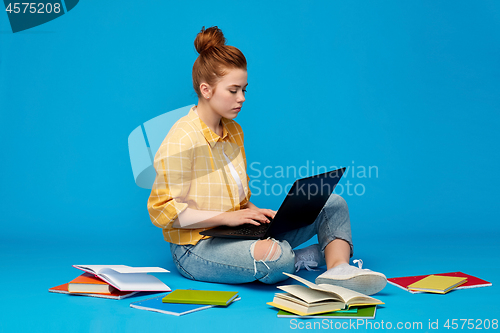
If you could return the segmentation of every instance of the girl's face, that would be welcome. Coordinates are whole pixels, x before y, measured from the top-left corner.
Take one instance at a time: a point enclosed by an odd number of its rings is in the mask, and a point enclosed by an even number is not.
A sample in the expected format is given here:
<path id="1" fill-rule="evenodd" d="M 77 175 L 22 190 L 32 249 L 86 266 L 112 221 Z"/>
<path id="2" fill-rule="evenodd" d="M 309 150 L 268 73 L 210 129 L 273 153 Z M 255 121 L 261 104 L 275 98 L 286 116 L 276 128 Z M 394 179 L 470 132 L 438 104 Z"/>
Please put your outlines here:
<path id="1" fill-rule="evenodd" d="M 222 117 L 230 119 L 236 118 L 242 107 L 242 105 L 245 100 L 245 95 L 247 84 L 247 71 L 242 69 L 230 69 L 218 82 L 215 87 L 215 91 L 211 91 L 211 96 L 208 101 L 211 107 L 216 113 Z"/>

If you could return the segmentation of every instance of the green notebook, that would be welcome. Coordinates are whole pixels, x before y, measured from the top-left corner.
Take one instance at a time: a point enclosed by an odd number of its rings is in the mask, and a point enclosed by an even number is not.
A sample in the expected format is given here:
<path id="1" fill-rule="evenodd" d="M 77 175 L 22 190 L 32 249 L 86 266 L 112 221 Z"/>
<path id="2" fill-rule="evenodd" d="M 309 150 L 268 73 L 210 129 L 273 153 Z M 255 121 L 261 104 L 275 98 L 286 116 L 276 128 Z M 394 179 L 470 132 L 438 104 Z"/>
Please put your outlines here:
<path id="1" fill-rule="evenodd" d="M 226 306 L 232 302 L 238 295 L 238 292 L 224 291 L 216 291 L 196 290 L 192 290 L 178 289 L 173 291 L 162 299 L 162 302 L 167 303 L 195 304 L 212 305 L 217 305 Z"/>
<path id="2" fill-rule="evenodd" d="M 300 316 L 283 310 L 279 310 L 277 316 L 281 318 L 321 318 L 344 319 L 354 318 L 363 319 L 374 319 L 376 311 L 376 305 L 371 305 L 373 306 L 354 307 L 348 310 L 343 310 L 332 312 L 313 315 L 304 316 Z M 356 309 L 356 311 L 351 311 L 352 309 Z"/>

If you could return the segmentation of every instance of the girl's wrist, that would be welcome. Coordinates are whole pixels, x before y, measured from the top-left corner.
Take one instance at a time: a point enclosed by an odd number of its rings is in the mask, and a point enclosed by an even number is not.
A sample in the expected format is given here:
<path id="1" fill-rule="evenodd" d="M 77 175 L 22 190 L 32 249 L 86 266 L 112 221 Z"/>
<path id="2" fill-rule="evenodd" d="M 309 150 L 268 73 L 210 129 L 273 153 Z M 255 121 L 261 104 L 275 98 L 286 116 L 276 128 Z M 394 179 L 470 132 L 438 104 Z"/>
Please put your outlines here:
<path id="1" fill-rule="evenodd" d="M 254 210 L 258 210 L 259 208 L 255 205 L 249 201 L 246 205 L 245 208 L 253 209 Z"/>

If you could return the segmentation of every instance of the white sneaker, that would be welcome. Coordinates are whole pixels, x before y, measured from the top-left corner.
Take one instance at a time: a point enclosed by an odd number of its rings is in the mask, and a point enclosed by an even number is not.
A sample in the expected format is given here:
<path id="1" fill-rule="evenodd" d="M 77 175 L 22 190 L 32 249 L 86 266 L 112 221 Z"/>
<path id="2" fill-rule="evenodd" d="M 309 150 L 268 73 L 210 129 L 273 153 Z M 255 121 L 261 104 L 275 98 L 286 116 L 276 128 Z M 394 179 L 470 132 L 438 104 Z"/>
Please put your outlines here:
<path id="1" fill-rule="evenodd" d="M 359 268 L 348 264 L 342 264 L 328 270 L 315 279 L 316 284 L 329 284 L 341 286 L 367 295 L 372 295 L 382 290 L 385 286 L 387 282 L 387 278 L 384 274 L 372 271 L 368 269 L 362 269 L 363 260 L 354 260 L 353 263 L 358 263 Z"/>
<path id="2" fill-rule="evenodd" d="M 303 249 L 294 250 L 295 256 L 295 262 L 296 272 L 298 272 L 301 268 L 305 268 L 309 271 L 314 271 L 317 267 L 325 265 L 325 261 L 323 256 L 320 251 L 319 244 L 314 244 Z"/>

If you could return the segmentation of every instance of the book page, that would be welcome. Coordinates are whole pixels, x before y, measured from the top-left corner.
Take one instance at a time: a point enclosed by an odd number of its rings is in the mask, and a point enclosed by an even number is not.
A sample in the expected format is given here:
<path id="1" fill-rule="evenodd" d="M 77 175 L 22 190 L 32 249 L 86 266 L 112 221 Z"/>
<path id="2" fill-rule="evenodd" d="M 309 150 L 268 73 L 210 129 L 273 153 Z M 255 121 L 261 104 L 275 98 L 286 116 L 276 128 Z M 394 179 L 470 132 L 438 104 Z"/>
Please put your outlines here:
<path id="1" fill-rule="evenodd" d="M 285 273 L 284 274 L 304 284 L 310 288 L 316 290 L 331 293 L 339 297 L 343 301 L 347 304 L 351 304 L 353 302 L 360 302 L 361 300 L 365 303 L 362 304 L 383 304 L 383 302 L 371 297 L 355 291 L 345 288 L 338 286 L 327 284 L 323 284 L 317 285 L 300 277 L 291 274 Z"/>
<path id="2" fill-rule="evenodd" d="M 74 265 L 74 267 L 97 275 L 97 274 L 101 273 L 101 269 L 111 269 L 119 273 L 160 273 L 169 272 L 168 270 L 158 267 L 132 267 L 124 265 Z"/>
<path id="3" fill-rule="evenodd" d="M 304 284 L 311 289 L 318 291 L 325 292 L 332 294 L 340 300 L 346 303 L 346 302 L 342 295 L 337 293 L 334 291 L 330 289 L 326 289 L 319 286 L 313 283 L 298 276 L 292 274 L 284 273 L 286 275 Z"/>
<path id="4" fill-rule="evenodd" d="M 355 304 L 360 305 L 385 304 L 379 300 L 361 293 L 345 288 L 338 286 L 326 284 L 321 284 L 317 286 L 324 290 L 326 290 L 337 294 L 341 296 L 345 302 L 350 305 Z"/>
<path id="5" fill-rule="evenodd" d="M 125 270 L 130 267 L 129 266 L 121 265 L 73 265 L 73 267 L 93 274 L 96 275 L 100 273 L 101 269 L 105 268 L 109 268 L 114 270 L 117 271 L 121 270 Z"/>
<path id="6" fill-rule="evenodd" d="M 334 304 L 341 308 L 342 308 L 346 307 L 345 303 L 341 301 L 328 300 L 326 301 L 321 301 L 310 303 L 306 302 L 303 300 L 291 294 L 287 293 L 276 293 L 274 298 L 280 298 L 286 300 L 308 307 L 313 307 L 323 305 L 330 305 Z"/>
<path id="7" fill-rule="evenodd" d="M 309 281 L 298 276 L 292 274 L 286 273 L 282 273 L 304 284 L 310 288 L 318 286 L 316 284 Z"/>
<path id="8" fill-rule="evenodd" d="M 152 275 L 147 274 L 143 273 L 119 273 L 111 269 L 107 268 L 102 268 L 100 271 L 99 277 L 121 291 L 170 291 L 170 288 L 157 278 Z"/>
<path id="9" fill-rule="evenodd" d="M 303 300 L 308 303 L 312 303 L 324 301 L 341 301 L 343 304 L 343 301 L 334 295 L 326 292 L 314 290 L 310 288 L 304 286 L 298 285 L 289 285 L 285 286 L 278 286 L 278 288 Z"/>

